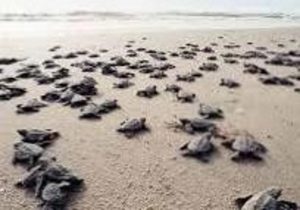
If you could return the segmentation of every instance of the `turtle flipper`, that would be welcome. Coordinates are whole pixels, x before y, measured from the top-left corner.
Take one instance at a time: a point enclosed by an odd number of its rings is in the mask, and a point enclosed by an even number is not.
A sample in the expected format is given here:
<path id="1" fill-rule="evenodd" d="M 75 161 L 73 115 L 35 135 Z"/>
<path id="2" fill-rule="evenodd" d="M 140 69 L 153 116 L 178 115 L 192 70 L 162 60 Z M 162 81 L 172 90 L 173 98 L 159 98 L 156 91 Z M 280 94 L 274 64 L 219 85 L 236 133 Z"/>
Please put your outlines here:
<path id="1" fill-rule="evenodd" d="M 248 195 L 246 196 L 240 197 L 236 199 L 235 198 L 235 203 L 239 208 L 243 208 L 242 207 L 248 200 L 252 198 L 253 195 Z"/>
<path id="2" fill-rule="evenodd" d="M 231 154 L 231 160 L 237 162 L 241 160 L 242 158 L 241 154 L 239 152 L 235 152 L 232 156 Z"/>

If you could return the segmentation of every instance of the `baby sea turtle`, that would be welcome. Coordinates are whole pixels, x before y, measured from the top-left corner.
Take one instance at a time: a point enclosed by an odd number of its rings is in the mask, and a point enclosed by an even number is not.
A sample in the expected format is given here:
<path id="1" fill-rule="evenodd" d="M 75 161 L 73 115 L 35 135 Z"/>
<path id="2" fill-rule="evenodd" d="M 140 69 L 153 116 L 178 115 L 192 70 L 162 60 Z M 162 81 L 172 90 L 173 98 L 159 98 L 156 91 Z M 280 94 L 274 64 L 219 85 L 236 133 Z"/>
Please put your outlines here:
<path id="1" fill-rule="evenodd" d="M 214 150 L 214 146 L 211 141 L 212 137 L 212 133 L 208 133 L 199 138 L 194 139 L 183 145 L 180 149 L 182 151 L 182 155 L 185 156 L 189 156 L 198 158 L 203 161 L 208 161 L 207 156 Z"/>
<path id="2" fill-rule="evenodd" d="M 233 161 L 237 161 L 241 160 L 246 159 L 263 160 L 262 159 L 261 155 L 267 152 L 267 151 L 266 147 L 262 144 L 256 141 L 252 135 L 248 134 L 242 134 L 228 140 L 226 140 L 221 144 L 228 148 L 234 151 L 235 152 L 232 156 L 231 158 Z"/>
<path id="3" fill-rule="evenodd" d="M 190 118 L 192 119 L 185 118 L 181 118 L 180 117 L 179 122 L 171 123 L 169 123 L 169 127 L 177 129 L 180 129 L 190 134 L 199 133 L 212 132 L 216 129 L 216 125 L 213 123 L 207 120 L 199 118 Z"/>
<path id="4" fill-rule="evenodd" d="M 27 163 L 29 167 L 32 167 L 38 158 L 43 154 L 44 150 L 43 148 L 35 144 L 22 142 L 17 142 L 19 143 L 14 144 L 14 148 L 15 152 L 14 153 L 13 162 L 14 164 L 19 163 Z"/>
<path id="5" fill-rule="evenodd" d="M 92 103 L 88 104 L 88 105 L 81 109 L 81 113 L 79 117 L 79 118 L 84 119 L 101 119 L 101 114 L 99 112 L 99 105 L 98 105 L 94 103 Z"/>
<path id="6" fill-rule="evenodd" d="M 69 189 L 70 187 L 70 183 L 66 182 L 62 182 L 60 183 L 48 183 L 44 188 L 41 194 L 42 203 L 43 209 L 54 209 L 63 209 L 66 203 Z"/>
<path id="7" fill-rule="evenodd" d="M 18 104 L 17 107 L 17 112 L 18 114 L 29 113 L 37 112 L 42 108 L 47 106 L 48 105 L 44 103 L 39 101 L 38 99 L 33 99 L 31 100 L 30 100 L 23 104 Z"/>
<path id="8" fill-rule="evenodd" d="M 204 104 L 200 104 L 200 108 L 199 113 L 204 119 L 223 119 L 224 117 L 223 111 L 219 108 L 211 106 Z"/>
<path id="9" fill-rule="evenodd" d="M 118 100 L 114 99 L 115 100 L 106 100 L 99 105 L 99 113 L 104 114 L 109 113 L 114 110 L 119 109 L 120 107 L 118 103 Z"/>
<path id="10" fill-rule="evenodd" d="M 225 78 L 221 79 L 220 86 L 224 86 L 230 88 L 236 88 L 240 87 L 240 83 L 237 82 L 231 79 L 223 79 Z"/>
<path id="11" fill-rule="evenodd" d="M 166 85 L 165 91 L 173 93 L 178 93 L 182 88 L 179 86 L 175 84 L 169 84 L 171 85 Z"/>
<path id="12" fill-rule="evenodd" d="M 251 63 L 248 63 L 244 64 L 245 69 L 244 72 L 244 73 L 255 74 L 267 75 L 270 73 L 264 68 L 263 68 Z"/>
<path id="13" fill-rule="evenodd" d="M 119 132 L 124 133 L 124 135 L 128 138 L 134 137 L 137 134 L 148 130 L 148 129 L 145 123 L 146 123 L 146 118 L 134 118 L 136 119 L 127 120 L 123 121 L 120 125 L 120 127 L 116 130 Z"/>
<path id="14" fill-rule="evenodd" d="M 51 130 L 49 129 L 44 130 L 32 129 L 28 130 L 24 129 L 21 129 L 17 131 L 22 138 L 23 143 L 24 142 L 36 144 L 41 146 L 51 144 L 53 141 L 54 140 L 59 137 L 59 133 Z"/>
<path id="15" fill-rule="evenodd" d="M 281 195 L 282 191 L 282 189 L 277 187 L 272 186 L 260 192 L 250 195 L 241 197 L 236 199 L 235 201 L 238 206 L 241 210 L 296 210 L 299 208 L 298 207 L 297 203 L 292 202 L 283 200 L 278 200 Z"/>
<path id="16" fill-rule="evenodd" d="M 41 96 L 41 98 L 43 101 L 52 102 L 58 101 L 60 98 L 62 93 L 60 91 L 54 90 L 52 91 L 50 91 Z"/>
<path id="17" fill-rule="evenodd" d="M 192 103 L 194 100 L 196 96 L 196 94 L 181 90 L 176 94 L 176 96 L 177 100 L 183 103 Z"/>
<path id="18" fill-rule="evenodd" d="M 74 94 L 74 95 L 69 103 L 70 104 L 65 104 L 68 105 L 69 105 L 73 108 L 84 106 L 87 104 L 88 100 L 88 98 L 84 96 L 78 94 Z"/>
<path id="19" fill-rule="evenodd" d="M 117 78 L 126 79 L 130 79 L 136 76 L 134 75 L 136 74 L 129 72 L 122 71 L 120 72 L 121 71 L 116 71 L 113 75 Z"/>
<path id="20" fill-rule="evenodd" d="M 290 80 L 288 78 L 282 77 L 272 76 L 267 77 L 258 79 L 264 84 L 267 85 L 273 85 L 290 86 L 294 86 L 294 83 Z"/>
<path id="21" fill-rule="evenodd" d="M 168 76 L 167 75 L 167 74 L 164 73 L 166 72 L 158 70 L 150 74 L 150 78 L 161 79 L 162 79 Z"/>
<path id="22" fill-rule="evenodd" d="M 184 74 L 176 75 L 176 80 L 179 81 L 190 82 L 194 82 L 195 80 L 195 78 L 192 74 L 188 73 L 186 74 Z"/>
<path id="23" fill-rule="evenodd" d="M 217 71 L 219 67 L 216 63 L 203 63 L 202 66 L 199 67 L 199 70 L 212 72 L 213 71 Z"/>
<path id="24" fill-rule="evenodd" d="M 155 85 L 149 85 L 151 86 L 147 86 L 144 90 L 141 90 L 137 91 L 137 96 L 149 98 L 151 98 L 157 95 L 158 95 L 157 86 Z"/>
<path id="25" fill-rule="evenodd" d="M 122 81 L 113 84 L 114 89 L 115 88 L 122 89 L 130 88 L 129 87 L 134 85 L 134 83 L 128 80 L 120 80 Z"/>

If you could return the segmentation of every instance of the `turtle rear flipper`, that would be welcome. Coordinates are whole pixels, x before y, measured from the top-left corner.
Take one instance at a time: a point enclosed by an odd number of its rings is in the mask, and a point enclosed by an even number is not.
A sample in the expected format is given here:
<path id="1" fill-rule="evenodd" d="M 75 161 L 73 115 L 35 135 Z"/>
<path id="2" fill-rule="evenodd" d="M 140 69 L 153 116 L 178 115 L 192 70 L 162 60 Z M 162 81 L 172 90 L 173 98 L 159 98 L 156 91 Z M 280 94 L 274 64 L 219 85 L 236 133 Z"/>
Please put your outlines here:
<path id="1" fill-rule="evenodd" d="M 236 199 L 235 198 L 235 203 L 239 208 L 240 210 L 244 204 L 250 199 L 254 196 L 252 195 L 248 195 L 246 196 L 240 197 Z"/>
<path id="2" fill-rule="evenodd" d="M 297 205 L 297 203 L 283 200 L 281 200 L 277 202 L 277 209 L 280 210 L 299 210 L 300 206 Z"/>

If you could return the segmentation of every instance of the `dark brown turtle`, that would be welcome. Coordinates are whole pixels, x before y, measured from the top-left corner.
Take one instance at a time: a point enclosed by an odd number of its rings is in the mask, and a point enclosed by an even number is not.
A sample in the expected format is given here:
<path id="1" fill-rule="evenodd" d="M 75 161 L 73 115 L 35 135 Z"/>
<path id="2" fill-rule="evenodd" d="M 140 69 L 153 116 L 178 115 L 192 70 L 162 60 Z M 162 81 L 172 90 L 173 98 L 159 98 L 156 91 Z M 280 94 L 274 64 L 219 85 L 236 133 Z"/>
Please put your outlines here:
<path id="1" fill-rule="evenodd" d="M 82 107 L 81 112 L 79 118 L 84 119 L 101 119 L 101 114 L 99 112 L 99 105 L 98 105 L 94 103 L 91 103 L 89 104 L 83 108 Z"/>
<path id="2" fill-rule="evenodd" d="M 43 101 L 50 102 L 54 102 L 59 100 L 61 96 L 62 93 L 60 91 L 56 90 L 51 90 L 53 91 L 50 91 L 41 96 L 41 98 Z"/>
<path id="3" fill-rule="evenodd" d="M 199 114 L 205 119 L 222 119 L 224 118 L 224 114 L 222 110 L 219 108 L 211 106 L 204 104 L 200 104 Z"/>
<path id="4" fill-rule="evenodd" d="M 219 67 L 216 63 L 203 63 L 202 66 L 199 67 L 200 70 L 205 71 L 209 71 L 209 72 L 213 71 L 217 71 Z"/>
<path id="5" fill-rule="evenodd" d="M 116 71 L 116 72 L 112 74 L 117 78 L 124 79 L 130 79 L 136 76 L 135 75 L 135 74 L 131 72 L 120 71 Z"/>
<path id="6" fill-rule="evenodd" d="M 182 88 L 179 86 L 175 84 L 169 84 L 171 85 L 166 85 L 165 91 L 173 93 L 178 93 Z"/>
<path id="7" fill-rule="evenodd" d="M 263 68 L 251 63 L 248 63 L 244 64 L 245 69 L 244 72 L 244 73 L 255 74 L 267 75 L 270 73 L 264 68 Z"/>
<path id="8" fill-rule="evenodd" d="M 92 77 L 85 76 L 83 79 L 78 82 L 71 84 L 70 85 L 70 90 L 74 91 L 73 92 L 83 96 L 88 96 L 95 95 L 97 94 L 97 90 L 96 85 L 97 84 L 96 80 Z"/>
<path id="9" fill-rule="evenodd" d="M 44 210 L 51 210 L 60 209 L 64 209 L 65 205 L 66 205 L 67 199 L 69 193 L 70 183 L 66 182 L 62 182 L 58 183 L 48 183 L 44 188 L 42 191 L 41 196 L 42 203 L 41 206 L 42 206 Z"/>
<path id="10" fill-rule="evenodd" d="M 104 114 L 109 113 L 115 110 L 120 108 L 119 103 L 118 105 L 118 100 L 114 99 L 115 100 L 106 100 L 100 104 L 99 104 L 98 108 L 99 106 L 99 111 L 98 111 L 100 114 Z"/>
<path id="11" fill-rule="evenodd" d="M 194 100 L 196 96 L 196 94 L 181 90 L 177 93 L 176 92 L 176 96 L 177 100 L 183 103 L 192 103 Z"/>
<path id="12" fill-rule="evenodd" d="M 130 88 L 129 87 L 134 85 L 134 83 L 128 80 L 122 80 L 118 82 L 113 84 L 114 89 L 115 88 L 122 89 Z"/>
<path id="13" fill-rule="evenodd" d="M 155 85 L 149 85 L 151 86 L 147 86 L 145 89 L 137 91 L 137 96 L 149 98 L 151 98 L 159 94 L 157 90 L 157 86 Z"/>
<path id="14" fill-rule="evenodd" d="M 199 138 L 193 139 L 187 143 L 180 147 L 181 153 L 183 156 L 188 156 L 195 157 L 203 161 L 208 161 L 208 156 L 213 152 L 214 148 L 214 146 L 211 141 L 212 137 L 212 134 L 210 133 L 206 134 L 203 135 L 203 136 Z"/>
<path id="15" fill-rule="evenodd" d="M 105 75 L 112 75 L 116 73 L 117 71 L 116 67 L 111 64 L 103 64 L 101 68 L 102 68 L 102 74 Z"/>
<path id="16" fill-rule="evenodd" d="M 9 100 L 13 98 L 14 97 L 18 97 L 24 95 L 26 93 L 26 89 L 24 88 L 19 87 L 15 86 L 8 85 L 4 84 L 0 84 L 0 100 Z"/>
<path id="17" fill-rule="evenodd" d="M 229 79 L 223 79 L 225 78 L 221 79 L 220 86 L 224 86 L 230 88 L 236 88 L 240 87 L 240 83 L 236 82 L 235 80 Z"/>
<path id="18" fill-rule="evenodd" d="M 42 157 L 37 163 L 35 167 L 31 168 L 24 176 L 23 178 L 16 183 L 16 186 L 24 188 L 33 189 L 35 190 L 35 197 L 42 198 L 45 187 L 50 183 L 60 183 L 65 182 L 69 184 L 69 189 L 74 189 L 78 187 L 83 183 L 83 179 L 80 178 L 73 174 L 70 170 L 63 166 L 55 162 L 55 158 L 48 159 L 48 158 L 42 160 Z"/>
<path id="19" fill-rule="evenodd" d="M 190 118 L 192 119 L 186 118 L 180 118 L 178 122 L 169 123 L 169 127 L 182 130 L 190 134 L 200 133 L 213 132 L 216 130 L 216 126 L 214 123 L 204 119 L 198 118 Z"/>
<path id="20" fill-rule="evenodd" d="M 0 58 L 0 65 L 10 65 L 18 62 L 22 60 L 23 59 L 9 58 Z"/>
<path id="21" fill-rule="evenodd" d="M 189 73 L 185 73 L 187 74 L 182 74 L 176 75 L 176 80 L 179 81 L 189 82 L 193 82 L 195 81 L 195 77 L 191 74 Z"/>
<path id="22" fill-rule="evenodd" d="M 22 137 L 22 141 L 24 142 L 36 144 L 41 146 L 50 144 L 56 139 L 59 137 L 59 133 L 50 129 L 43 130 L 33 129 L 25 130 L 27 129 L 20 129 L 16 131 L 18 132 L 18 134 Z"/>
<path id="23" fill-rule="evenodd" d="M 231 150 L 235 152 L 232 156 L 231 159 L 234 161 L 238 161 L 246 159 L 260 160 L 264 159 L 260 156 L 267 152 L 267 148 L 262 144 L 255 140 L 255 139 L 252 135 L 248 134 L 240 134 L 235 137 L 228 140 L 226 140 L 221 144 L 223 145 Z"/>
<path id="24" fill-rule="evenodd" d="M 28 165 L 28 167 L 32 167 L 35 163 L 38 158 L 43 154 L 44 150 L 43 148 L 38 145 L 30 143 L 20 142 L 15 144 L 14 145 L 14 153 L 13 162 L 14 164 L 19 163 L 24 163 Z"/>
<path id="25" fill-rule="evenodd" d="M 238 60 L 229 58 L 225 58 L 224 61 L 225 63 L 230 64 L 237 64 L 240 62 Z"/>
<path id="26" fill-rule="evenodd" d="M 130 62 L 128 61 L 124 58 L 120 56 L 115 56 L 117 57 L 112 57 L 111 60 L 113 61 L 113 65 L 116 66 L 126 66 L 130 65 Z"/>
<path id="27" fill-rule="evenodd" d="M 290 86 L 294 86 L 294 83 L 290 80 L 288 78 L 282 77 L 272 76 L 267 77 L 258 79 L 264 84 L 267 85 L 273 85 Z"/>
<path id="28" fill-rule="evenodd" d="M 89 99 L 86 97 L 78 94 L 74 94 L 74 95 L 70 101 L 68 102 L 70 103 L 66 103 L 66 105 L 70 105 L 73 108 L 85 106 L 88 102 Z"/>
<path id="29" fill-rule="evenodd" d="M 167 74 L 164 73 L 164 71 L 156 70 L 158 71 L 153 71 L 155 72 L 151 73 L 149 77 L 152 78 L 158 79 L 162 79 L 168 76 L 167 75 Z"/>
<path id="30" fill-rule="evenodd" d="M 120 126 L 117 130 L 118 132 L 123 133 L 128 138 L 134 137 L 136 135 L 140 133 L 148 130 L 147 126 L 146 125 L 146 118 L 134 118 L 136 119 L 127 120 L 123 121 L 120 125 Z"/>
<path id="31" fill-rule="evenodd" d="M 30 100 L 23 104 L 18 104 L 17 107 L 17 111 L 15 111 L 19 114 L 28 113 L 39 112 L 40 108 L 46 107 L 48 105 L 45 103 L 41 102 L 37 99 L 34 99 Z"/>
<path id="32" fill-rule="evenodd" d="M 283 200 L 278 200 L 281 195 L 282 191 L 282 189 L 278 187 L 272 186 L 260 192 L 259 192 L 249 195 L 237 198 L 235 201 L 240 210 L 298 210 L 298 206 L 297 203 L 292 202 Z"/>

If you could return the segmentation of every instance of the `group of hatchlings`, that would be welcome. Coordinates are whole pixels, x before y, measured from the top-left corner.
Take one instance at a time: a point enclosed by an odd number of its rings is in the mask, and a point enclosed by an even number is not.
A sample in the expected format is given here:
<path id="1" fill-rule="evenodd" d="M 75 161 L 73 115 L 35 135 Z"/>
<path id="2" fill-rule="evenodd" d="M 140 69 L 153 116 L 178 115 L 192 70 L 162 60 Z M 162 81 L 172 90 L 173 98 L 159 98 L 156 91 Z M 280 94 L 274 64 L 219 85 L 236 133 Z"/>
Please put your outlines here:
<path id="1" fill-rule="evenodd" d="M 58 132 L 54 132 L 50 130 L 19 130 L 18 132 L 22 137 L 22 141 L 15 144 L 14 163 L 26 163 L 29 170 L 25 177 L 17 183 L 17 186 L 27 188 L 34 188 L 36 196 L 43 201 L 43 209 L 52 210 L 62 208 L 65 204 L 70 191 L 77 187 L 83 180 L 72 174 L 69 170 L 52 160 L 46 160 L 42 158 L 44 147 L 50 144 L 59 136 Z M 168 123 L 168 127 L 172 128 L 176 130 L 181 130 L 189 134 L 195 134 L 200 133 L 202 137 L 197 137 L 186 143 L 179 148 L 180 154 L 186 157 L 194 157 L 205 162 L 209 161 L 209 157 L 212 155 L 216 148 L 213 142 L 214 139 L 222 139 L 222 145 L 234 152 L 231 158 L 234 161 L 249 160 L 263 160 L 263 156 L 267 151 L 266 147 L 255 139 L 256 138 L 248 133 L 228 134 L 214 123 L 213 120 L 224 118 L 224 114 L 221 109 L 203 104 L 200 104 L 200 108 L 199 113 L 202 118 L 181 118 L 175 122 Z M 236 199 L 237 206 L 242 210 L 299 210 L 297 204 L 289 201 L 277 200 L 281 194 L 282 189 L 276 187 L 272 187 L 261 192 Z M 131 138 L 137 135 L 150 130 L 146 123 L 146 118 L 136 118 L 134 119 L 128 119 L 122 122 L 116 131 L 124 134 L 127 138 Z M 108 103 L 109 107 L 113 104 L 115 108 L 116 101 Z M 98 109 L 100 107 L 93 107 Z"/>

